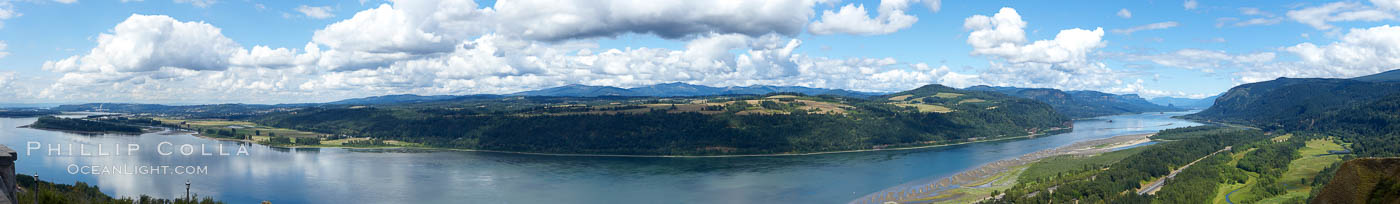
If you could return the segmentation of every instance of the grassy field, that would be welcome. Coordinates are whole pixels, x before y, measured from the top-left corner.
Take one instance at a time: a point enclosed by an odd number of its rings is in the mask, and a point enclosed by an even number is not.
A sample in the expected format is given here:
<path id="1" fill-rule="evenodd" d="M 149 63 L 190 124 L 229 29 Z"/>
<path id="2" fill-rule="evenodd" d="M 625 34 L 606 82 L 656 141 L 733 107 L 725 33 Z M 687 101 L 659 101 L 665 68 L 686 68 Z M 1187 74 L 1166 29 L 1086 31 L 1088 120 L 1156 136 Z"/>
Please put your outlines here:
<path id="1" fill-rule="evenodd" d="M 1283 135 L 1272 138 L 1271 139 L 1272 142 L 1285 142 L 1289 140 L 1293 135 L 1291 134 L 1286 134 L 1284 135 Z"/>
<path id="2" fill-rule="evenodd" d="M 1147 148 L 1132 148 L 1123 150 L 1105 153 L 1089 157 L 1079 156 L 1064 155 L 1045 158 L 1032 164 L 1030 168 L 1023 173 L 1020 177 L 1033 180 L 1037 179 L 1053 177 L 1060 173 L 1083 169 L 1085 166 L 1104 165 L 1115 163 L 1129 156 L 1137 154 L 1145 150 Z"/>
<path id="3" fill-rule="evenodd" d="M 953 93 L 948 93 L 944 92 L 942 93 L 938 93 L 934 95 L 934 97 L 943 98 L 956 98 L 964 95 L 965 94 Z"/>
<path id="4" fill-rule="evenodd" d="M 966 99 L 958 102 L 958 104 L 969 103 L 977 103 L 986 102 L 986 101 L 982 99 L 978 99 L 975 98 L 971 99 Z"/>
<path id="5" fill-rule="evenodd" d="M 916 107 L 919 112 L 928 112 L 945 113 L 952 112 L 952 109 L 945 107 L 936 105 L 924 104 L 893 104 L 900 107 Z"/>
<path id="6" fill-rule="evenodd" d="M 1288 186 L 1286 193 L 1281 195 L 1263 199 L 1260 203 L 1280 203 L 1291 200 L 1306 199 L 1311 192 L 1311 185 L 1306 181 L 1311 181 L 1320 171 L 1334 163 L 1341 162 L 1341 155 L 1331 155 L 1326 151 L 1333 150 L 1343 150 L 1341 146 L 1331 140 L 1311 140 L 1306 142 L 1306 146 L 1298 151 L 1303 157 L 1290 162 L 1287 170 L 1280 181 Z"/>
<path id="7" fill-rule="evenodd" d="M 1226 194 L 1237 189 L 1235 193 L 1229 195 L 1228 199 L 1235 201 L 1258 201 L 1258 203 L 1282 203 L 1288 201 L 1300 201 L 1307 198 L 1311 191 L 1311 185 L 1305 182 L 1312 180 L 1318 172 L 1334 163 L 1341 161 L 1341 155 L 1328 155 L 1327 150 L 1343 150 L 1342 146 L 1330 139 L 1324 140 L 1308 140 L 1305 147 L 1298 150 L 1302 157 L 1291 161 L 1288 165 L 1288 169 L 1279 181 L 1287 186 L 1285 194 L 1269 197 L 1262 197 L 1254 192 L 1258 173 L 1246 172 L 1249 176 L 1248 182 L 1240 184 L 1223 184 L 1217 190 L 1213 203 L 1226 203 Z M 1231 155 L 1235 158 L 1227 165 L 1234 166 L 1246 154 L 1254 149 Z M 1273 141 L 1286 141 L 1290 135 L 1275 137 Z"/>
<path id="8" fill-rule="evenodd" d="M 249 122 L 245 121 L 213 120 L 187 120 L 163 118 L 154 118 L 166 124 L 176 124 L 185 123 L 185 127 L 193 130 L 204 129 L 215 129 L 219 130 L 236 129 L 241 133 L 260 133 L 252 137 L 253 142 L 264 142 L 269 140 L 272 135 L 293 138 L 293 142 L 298 138 L 316 138 L 329 134 L 324 134 L 281 128 L 277 128 L 262 126 Z M 294 146 L 297 147 L 343 147 L 344 143 L 351 141 L 360 141 L 367 140 L 370 138 L 345 138 L 347 139 L 327 140 L 320 141 L 321 145 L 305 146 Z M 418 144 L 394 140 L 384 140 L 389 145 L 381 147 L 407 147 L 422 146 Z"/>
<path id="9" fill-rule="evenodd" d="M 369 140 L 369 138 L 348 138 L 344 139 L 330 140 L 325 140 L 321 141 L 321 145 L 334 146 L 340 146 L 347 142 L 354 141 L 362 141 Z M 420 146 L 419 144 L 394 140 L 385 140 L 385 142 L 391 146 Z"/>

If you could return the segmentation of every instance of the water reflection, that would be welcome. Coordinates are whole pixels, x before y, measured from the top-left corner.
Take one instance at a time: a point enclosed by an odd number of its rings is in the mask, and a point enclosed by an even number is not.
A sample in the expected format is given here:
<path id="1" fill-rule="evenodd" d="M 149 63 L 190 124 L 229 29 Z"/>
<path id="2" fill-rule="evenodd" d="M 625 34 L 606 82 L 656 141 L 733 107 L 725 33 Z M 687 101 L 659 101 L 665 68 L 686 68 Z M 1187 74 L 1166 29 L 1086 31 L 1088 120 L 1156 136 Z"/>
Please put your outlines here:
<path id="1" fill-rule="evenodd" d="M 233 203 L 254 203 L 265 200 L 281 203 L 449 203 L 472 202 L 533 203 L 754 203 L 762 202 L 801 203 L 845 202 L 865 194 L 910 181 L 945 176 L 989 162 L 1081 141 L 1197 124 L 1169 118 L 1183 113 L 1151 114 L 1113 116 L 1075 122 L 1076 129 L 1068 133 L 1030 139 L 972 144 L 912 150 L 780 157 L 701 158 L 645 158 L 552 156 L 475 152 L 391 149 L 275 148 L 238 142 L 203 139 L 181 132 L 150 133 L 139 136 L 100 135 L 90 136 L 15 127 L 32 123 L 34 118 L 0 119 L 0 142 L 21 151 L 29 141 L 51 144 L 140 144 L 144 148 L 153 148 L 161 142 L 198 145 L 236 147 L 243 144 L 251 154 L 243 156 L 162 156 L 153 151 L 143 151 L 135 155 L 93 157 L 37 154 L 20 156 L 17 172 L 27 174 L 39 173 L 44 179 L 65 183 L 83 181 L 100 186 L 104 192 L 125 196 L 144 194 L 161 197 L 182 196 L 185 179 L 194 181 L 193 192 Z M 183 165 L 208 166 L 208 175 L 100 175 L 68 174 L 65 168 L 71 165 Z"/>

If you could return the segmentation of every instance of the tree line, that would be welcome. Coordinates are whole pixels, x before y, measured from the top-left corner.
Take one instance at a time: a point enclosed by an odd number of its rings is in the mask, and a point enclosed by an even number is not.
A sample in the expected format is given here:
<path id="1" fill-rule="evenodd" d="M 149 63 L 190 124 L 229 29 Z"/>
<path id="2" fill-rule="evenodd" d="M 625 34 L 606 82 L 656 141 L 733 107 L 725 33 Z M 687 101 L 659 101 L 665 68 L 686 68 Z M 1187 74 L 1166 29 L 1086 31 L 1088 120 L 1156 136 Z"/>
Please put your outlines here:
<path id="1" fill-rule="evenodd" d="M 157 198 L 146 195 L 141 195 L 135 198 L 125 197 L 115 198 L 102 192 L 96 185 L 90 185 L 80 181 L 73 184 L 58 184 L 40 180 L 28 175 L 16 174 L 17 185 L 26 189 L 16 193 L 16 203 L 34 203 L 57 204 L 80 203 L 101 203 L 124 204 L 221 204 L 225 202 L 215 200 L 211 197 L 200 198 L 196 193 L 191 195 L 192 199 L 176 198 L 171 199 Z"/>
<path id="2" fill-rule="evenodd" d="M 996 103 L 975 103 L 947 104 L 958 111 L 946 113 L 923 113 L 902 108 L 880 101 L 842 98 L 826 99 L 854 106 L 845 114 L 810 114 L 796 110 L 788 114 L 738 114 L 739 111 L 762 107 L 781 110 L 796 109 L 792 103 L 732 103 L 723 107 L 725 112 L 717 114 L 704 114 L 693 112 L 669 113 L 663 109 L 640 113 L 619 114 L 521 115 L 519 111 L 534 109 L 522 108 L 493 112 L 480 109 L 456 109 L 448 107 L 418 107 L 308 108 L 289 113 L 272 113 L 252 120 L 262 125 L 307 131 L 406 141 L 437 147 L 533 152 L 563 153 L 677 155 L 758 154 L 812 152 L 896 147 L 961 142 L 974 138 L 992 138 L 1024 135 L 1065 125 L 1069 120 L 1044 104 L 1030 100 L 988 95 L 985 99 L 997 99 Z"/>
<path id="3" fill-rule="evenodd" d="M 1219 180 L 1201 181 L 1188 181 L 1182 178 L 1201 177 L 1194 174 L 1214 172 L 1210 167 L 1227 153 L 1221 153 L 1201 161 L 1179 174 L 1176 179 L 1172 180 L 1155 196 L 1138 195 L 1135 191 L 1141 188 L 1144 182 L 1167 175 L 1172 170 L 1222 149 L 1227 146 L 1235 146 L 1266 139 L 1268 135 L 1256 130 L 1238 129 L 1216 126 L 1209 127 L 1180 128 L 1159 132 L 1161 137 L 1182 139 L 1139 148 L 1146 148 L 1139 153 L 1127 157 L 1106 167 L 1090 166 L 1056 175 L 1054 179 L 1021 180 L 1011 188 L 1004 191 L 1005 195 L 998 199 L 987 200 L 988 203 L 1147 203 L 1156 200 L 1165 201 L 1194 200 L 1186 203 L 1197 203 L 1199 198 L 1210 198 L 1214 196 L 1196 197 L 1200 192 L 1190 193 L 1184 191 L 1199 189 L 1209 189 L 1212 194 Z M 1196 165 L 1207 166 L 1198 171 Z M 1195 136 L 1183 136 L 1177 134 L 1192 134 Z M 1048 190 L 1054 188 L 1053 194 Z"/>
<path id="4" fill-rule="evenodd" d="M 37 119 L 34 123 L 28 126 L 32 128 L 60 130 L 90 132 L 111 132 L 133 134 L 138 134 L 142 132 L 141 128 L 136 126 L 100 121 L 71 118 L 62 118 L 50 116 L 45 116 Z"/>

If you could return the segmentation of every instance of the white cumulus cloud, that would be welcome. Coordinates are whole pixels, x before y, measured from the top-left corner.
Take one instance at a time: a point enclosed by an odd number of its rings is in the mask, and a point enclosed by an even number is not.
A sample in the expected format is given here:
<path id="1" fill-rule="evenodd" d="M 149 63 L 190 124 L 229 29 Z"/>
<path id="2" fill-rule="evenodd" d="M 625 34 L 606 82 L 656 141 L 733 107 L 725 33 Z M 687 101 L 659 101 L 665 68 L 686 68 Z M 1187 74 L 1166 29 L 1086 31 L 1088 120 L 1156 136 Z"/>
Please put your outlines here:
<path id="1" fill-rule="evenodd" d="M 650 1 L 646 3 L 624 0 L 570 1 L 523 0 L 519 1 L 498 1 L 494 6 L 495 20 L 501 23 L 499 32 L 510 32 L 531 39 L 551 41 L 585 38 L 610 37 L 628 33 L 653 34 L 664 38 L 675 39 L 710 33 L 737 33 L 752 36 L 758 36 L 774 33 L 795 37 L 815 14 L 812 8 L 816 1 L 810 0 L 732 1 L 693 0 Z"/>
<path id="2" fill-rule="evenodd" d="M 1002 8 L 994 16 L 975 15 L 964 20 L 964 28 L 970 30 L 967 41 L 973 48 L 972 54 L 993 57 L 989 67 L 978 75 L 986 85 L 1052 88 L 1072 90 L 1126 90 L 1121 88 L 1130 85 L 1122 80 L 1132 75 L 1115 71 L 1094 57 L 1098 49 L 1105 47 L 1107 43 L 1102 39 L 1104 32 L 1101 27 L 1090 30 L 1075 28 L 1062 30 L 1052 39 L 1027 42 L 1024 30 L 1027 24 L 1013 8 Z"/>
<path id="3" fill-rule="evenodd" d="M 1297 62 L 1281 64 L 1274 66 L 1249 69 L 1240 73 L 1240 81 L 1249 82 L 1267 80 L 1279 77 L 1354 77 L 1372 74 L 1400 68 L 1400 26 L 1386 25 L 1361 29 L 1352 29 L 1338 41 L 1325 45 L 1318 45 L 1311 43 L 1303 43 L 1282 49 L 1295 54 L 1301 59 Z"/>
<path id="4" fill-rule="evenodd" d="M 1382 9 L 1390 10 L 1393 11 L 1400 11 L 1400 0 L 1371 0 L 1370 2 L 1374 5 Z"/>
<path id="5" fill-rule="evenodd" d="M 924 0 L 925 5 L 933 12 L 936 13 L 941 11 L 941 7 L 942 5 L 941 0 Z"/>
<path id="6" fill-rule="evenodd" d="M 301 5 L 295 9 L 297 11 L 310 18 L 320 19 L 324 19 L 334 17 L 334 14 L 331 13 L 332 9 L 328 6 L 313 7 L 305 5 Z"/>
<path id="7" fill-rule="evenodd" d="M 1286 14 L 1290 19 L 1313 27 L 1319 30 L 1327 30 L 1335 28 L 1330 23 L 1335 22 L 1358 21 L 1366 21 L 1373 22 L 1385 20 L 1392 20 L 1396 19 L 1394 8 L 1390 8 L 1388 4 L 1381 3 L 1377 5 L 1386 5 L 1390 10 L 1386 10 L 1370 6 L 1355 2 L 1332 2 L 1320 6 L 1308 7 L 1296 10 L 1290 10 Z"/>
<path id="8" fill-rule="evenodd" d="M 795 10 L 813 10 L 811 1 L 747 1 L 736 4 L 724 4 L 711 1 L 665 1 L 621 7 L 607 5 L 548 5 L 554 7 L 506 8 L 539 2 L 501 2 L 515 5 L 480 8 L 472 1 L 449 0 L 441 1 L 397 1 L 361 11 L 351 17 L 318 30 L 302 50 L 262 46 L 242 47 L 220 34 L 218 28 L 202 22 L 183 22 L 163 16 L 135 15 L 99 37 L 98 46 L 86 54 L 45 62 L 45 70 L 62 73 L 57 82 L 35 95 L 49 99 L 131 101 L 255 102 L 259 103 L 302 102 L 388 94 L 457 94 L 508 93 L 571 84 L 607 85 L 626 87 L 674 82 L 720 86 L 743 85 L 789 85 L 869 91 L 903 90 L 934 82 L 961 87 L 980 83 L 980 76 L 953 72 L 950 68 L 884 58 L 836 58 L 814 57 L 795 52 L 804 42 L 793 38 L 811 18 L 811 12 L 791 12 Z M 686 42 L 683 49 L 637 47 L 601 48 L 595 39 L 631 33 L 647 34 Z M 715 8 L 712 12 L 682 8 Z M 737 5 L 745 8 L 720 9 Z"/>
<path id="9" fill-rule="evenodd" d="M 167 16 L 153 16 L 134 14 L 113 28 L 111 33 L 103 33 L 97 37 L 98 45 L 87 54 L 55 62 L 45 62 L 44 69 L 61 72 L 133 72 L 152 71 L 164 68 L 173 68 L 193 70 L 221 70 L 227 67 L 229 57 L 238 52 L 241 47 L 230 39 L 222 35 L 220 29 L 209 24 L 201 22 L 181 22 Z"/>
<path id="10" fill-rule="evenodd" d="M 819 21 L 812 23 L 809 27 L 809 31 L 818 35 L 826 35 L 838 33 L 865 35 L 875 35 L 892 33 L 902 29 L 908 28 L 918 21 L 917 17 L 905 13 L 912 2 L 908 0 L 882 0 L 878 8 L 878 14 L 875 18 L 870 17 L 864 5 L 848 4 L 836 12 L 829 10 L 824 11 Z"/>
<path id="11" fill-rule="evenodd" d="M 4 28 L 4 21 L 15 17 L 19 17 L 23 15 L 22 13 L 18 13 L 11 2 L 7 0 L 0 0 L 0 28 Z"/>

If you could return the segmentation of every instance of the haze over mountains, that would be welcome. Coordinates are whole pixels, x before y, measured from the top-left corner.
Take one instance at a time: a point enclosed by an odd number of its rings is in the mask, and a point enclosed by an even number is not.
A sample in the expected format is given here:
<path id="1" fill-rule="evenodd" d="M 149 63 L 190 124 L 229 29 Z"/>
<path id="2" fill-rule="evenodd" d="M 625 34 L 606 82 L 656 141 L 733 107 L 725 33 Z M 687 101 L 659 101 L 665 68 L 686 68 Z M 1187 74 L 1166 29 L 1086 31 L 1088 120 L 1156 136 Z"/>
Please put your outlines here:
<path id="1" fill-rule="evenodd" d="M 391 95 L 351 99 L 333 102 L 330 104 L 381 104 L 426 102 L 458 99 L 463 97 L 484 98 L 511 96 L 582 97 L 676 97 L 730 95 L 760 95 L 772 93 L 801 93 L 807 95 L 834 95 L 861 98 L 876 96 L 882 93 L 863 92 L 838 89 L 815 88 L 796 86 L 776 86 L 762 85 L 717 87 L 676 82 L 629 88 L 623 88 L 608 86 L 595 86 L 575 84 L 504 95 L 431 96 L 403 95 Z M 1059 112 L 1073 118 L 1081 118 L 1119 114 L 1184 110 L 1188 108 L 1207 108 L 1214 98 L 1200 99 L 1179 99 L 1183 105 L 1179 107 L 1169 107 L 1152 103 L 1134 94 L 1119 95 L 1093 91 L 1064 91 L 1046 88 L 1030 88 L 975 86 L 965 90 L 996 92 L 1012 96 L 1037 100 L 1052 105 Z"/>
<path id="2" fill-rule="evenodd" d="M 284 104 L 270 105 L 217 104 L 205 105 L 179 106 L 144 104 L 101 103 L 59 106 L 56 110 L 67 111 L 101 110 L 124 112 L 185 112 L 189 111 L 208 112 L 246 112 L 252 109 L 266 109 L 332 105 L 387 105 L 391 104 L 440 103 L 525 96 L 536 97 L 679 97 L 733 95 L 761 95 L 773 93 L 799 93 L 811 96 L 830 95 L 869 99 L 883 93 L 862 92 L 838 89 L 815 88 L 795 86 L 774 86 L 764 85 L 717 87 L 679 83 L 667 83 L 631 88 L 623 88 L 607 86 L 570 85 L 503 95 L 488 94 L 468 95 L 443 95 L 425 96 L 409 94 L 376 96 L 343 100 L 324 103 Z M 1201 99 L 1178 99 L 1170 104 L 1185 104 L 1172 107 L 1152 103 L 1134 94 L 1119 95 L 1093 91 L 1067 91 L 1045 88 L 1030 88 L 974 86 L 962 90 L 994 92 L 1016 97 L 1031 99 L 1049 104 L 1058 112 L 1072 118 L 1082 118 L 1120 114 L 1171 111 L 1208 107 L 1213 98 Z"/>
<path id="3" fill-rule="evenodd" d="M 1164 106 L 1191 109 L 1202 109 L 1209 108 L 1221 94 L 1199 99 L 1171 97 L 1160 97 L 1149 99 L 1152 103 Z"/>
<path id="4" fill-rule="evenodd" d="M 600 96 L 649 96 L 662 97 L 685 96 L 734 95 L 752 94 L 757 95 L 780 92 L 799 93 L 810 95 L 835 95 L 855 97 L 865 97 L 877 95 L 882 93 L 862 92 L 838 89 L 813 88 L 797 86 L 775 86 L 763 85 L 716 87 L 675 82 L 631 88 L 621 88 L 609 86 L 592 86 L 575 84 L 552 88 L 515 93 L 509 95 L 550 96 L 593 97 Z"/>
<path id="5" fill-rule="evenodd" d="M 997 87 L 980 85 L 967 88 L 969 90 L 992 91 L 1014 96 L 1033 99 L 1049 104 L 1062 114 L 1074 118 L 1079 118 L 1099 116 L 1121 114 L 1151 112 L 1178 111 L 1185 109 L 1162 106 L 1149 102 L 1135 94 L 1118 95 L 1094 91 L 1063 91 L 1056 89 L 1038 88 Z"/>
<path id="6" fill-rule="evenodd" d="M 332 102 L 328 104 L 357 104 L 361 105 L 407 103 L 413 103 L 452 100 L 457 99 L 490 98 L 510 96 L 538 96 L 561 97 L 604 97 L 608 96 L 629 97 L 673 97 L 696 96 L 731 95 L 758 95 L 783 92 L 790 93 L 800 93 L 808 95 L 834 95 L 863 98 L 882 94 L 881 93 L 863 92 L 835 89 L 814 88 L 795 86 L 774 86 L 764 85 L 716 87 L 675 82 L 630 88 L 623 88 L 608 86 L 596 86 L 575 84 L 503 95 L 486 94 L 472 95 L 447 95 L 423 96 L 410 94 L 390 95 L 348 99 Z"/>

